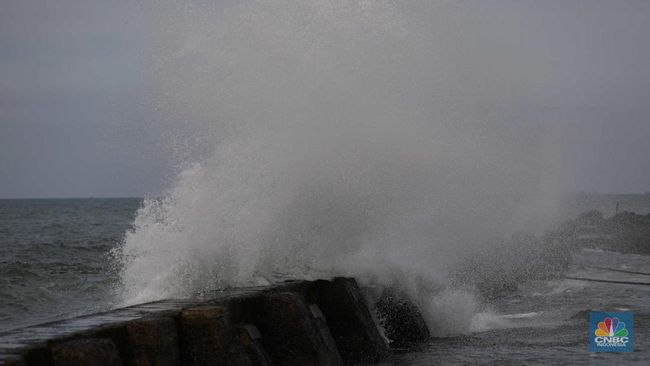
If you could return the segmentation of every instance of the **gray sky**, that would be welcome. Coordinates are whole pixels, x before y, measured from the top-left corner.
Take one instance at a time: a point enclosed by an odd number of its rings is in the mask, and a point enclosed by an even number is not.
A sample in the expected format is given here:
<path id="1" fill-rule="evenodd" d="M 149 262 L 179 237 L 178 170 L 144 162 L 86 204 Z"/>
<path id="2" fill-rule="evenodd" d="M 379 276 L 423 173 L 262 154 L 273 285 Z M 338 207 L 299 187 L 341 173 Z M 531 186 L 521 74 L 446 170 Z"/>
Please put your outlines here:
<path id="1" fill-rule="evenodd" d="M 419 7 L 416 2 L 400 5 L 422 30 L 435 36 L 439 73 L 456 75 L 454 84 L 442 92 L 441 99 L 471 100 L 471 108 L 481 107 L 497 116 L 512 110 L 524 119 L 569 125 L 578 132 L 569 138 L 566 158 L 577 172 L 575 190 L 607 192 L 650 192 L 650 41 L 650 1 L 613 1 L 478 1 L 441 1 L 439 7 Z M 131 1 L 65 0 L 4 0 L 0 6 L 0 198 L 37 197 L 139 196 L 158 192 L 168 185 L 173 166 L 167 155 L 160 152 L 157 137 L 148 133 L 155 109 L 144 72 L 145 66 L 142 50 L 147 47 L 145 11 Z"/>
<path id="2" fill-rule="evenodd" d="M 144 146 L 137 146 L 136 140 L 146 135 L 138 128 L 149 116 L 145 105 L 146 87 L 141 71 L 140 52 L 142 45 L 141 15 L 138 8 L 127 1 L 29 0 L 8 0 L 0 5 L 0 197 L 46 197 L 137 196 L 160 190 L 164 184 L 165 164 Z"/>

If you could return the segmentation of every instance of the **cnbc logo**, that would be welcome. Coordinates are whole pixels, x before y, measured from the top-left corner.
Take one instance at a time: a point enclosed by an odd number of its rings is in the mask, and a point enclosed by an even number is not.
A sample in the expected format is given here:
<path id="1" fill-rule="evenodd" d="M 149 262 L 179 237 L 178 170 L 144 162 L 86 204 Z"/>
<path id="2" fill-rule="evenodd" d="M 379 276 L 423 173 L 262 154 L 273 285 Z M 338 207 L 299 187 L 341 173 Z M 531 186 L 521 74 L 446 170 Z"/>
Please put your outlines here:
<path id="1" fill-rule="evenodd" d="M 633 326 L 633 314 L 630 312 L 619 312 L 615 313 L 609 312 L 591 312 L 590 313 L 590 352 L 632 352 L 634 343 Z"/>

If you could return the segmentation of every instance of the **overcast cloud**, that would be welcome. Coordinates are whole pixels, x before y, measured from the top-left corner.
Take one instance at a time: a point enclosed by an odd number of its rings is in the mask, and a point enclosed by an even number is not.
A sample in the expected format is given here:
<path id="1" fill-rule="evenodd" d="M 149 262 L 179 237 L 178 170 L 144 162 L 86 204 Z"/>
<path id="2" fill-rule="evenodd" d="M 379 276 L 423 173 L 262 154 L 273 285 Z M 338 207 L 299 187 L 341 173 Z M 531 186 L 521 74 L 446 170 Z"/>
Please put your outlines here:
<path id="1" fill-rule="evenodd" d="M 520 121 L 565 124 L 580 133 L 571 134 L 566 158 L 577 172 L 574 190 L 606 192 L 650 192 L 650 41 L 650 1 L 490 1 L 440 1 L 438 7 L 422 6 L 417 2 L 400 3 L 401 9 L 425 35 L 423 47 L 431 47 L 431 80 L 442 84 L 437 102 L 443 115 L 459 109 L 491 119 L 506 118 Z M 0 198 L 37 197 L 140 196 L 158 193 L 167 186 L 174 164 L 167 155 L 160 152 L 156 137 L 147 133 L 147 125 L 156 118 L 147 80 L 142 50 L 146 47 L 147 17 L 144 10 L 132 1 L 67 0 L 5 0 L 0 6 Z"/>

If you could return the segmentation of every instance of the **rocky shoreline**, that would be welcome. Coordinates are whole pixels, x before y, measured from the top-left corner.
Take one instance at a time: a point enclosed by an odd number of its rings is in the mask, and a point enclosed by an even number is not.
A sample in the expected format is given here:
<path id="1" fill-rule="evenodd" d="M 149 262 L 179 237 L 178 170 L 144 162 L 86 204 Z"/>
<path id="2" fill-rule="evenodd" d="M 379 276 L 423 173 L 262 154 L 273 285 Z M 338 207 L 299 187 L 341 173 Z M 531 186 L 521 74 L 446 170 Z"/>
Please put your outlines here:
<path id="1" fill-rule="evenodd" d="M 629 254 L 650 254 L 650 214 L 642 215 L 631 212 L 621 212 L 606 218 L 600 211 L 592 210 L 583 213 L 574 220 L 564 223 L 559 231 L 569 242 L 573 247 L 588 247 L 619 252 Z"/>

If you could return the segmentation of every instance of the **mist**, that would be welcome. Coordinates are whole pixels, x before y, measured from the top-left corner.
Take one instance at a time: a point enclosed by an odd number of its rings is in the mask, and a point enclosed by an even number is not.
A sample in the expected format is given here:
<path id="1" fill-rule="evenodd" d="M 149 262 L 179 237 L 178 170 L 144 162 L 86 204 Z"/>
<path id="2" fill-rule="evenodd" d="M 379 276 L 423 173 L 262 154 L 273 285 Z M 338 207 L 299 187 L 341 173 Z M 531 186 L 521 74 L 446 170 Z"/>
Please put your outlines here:
<path id="1" fill-rule="evenodd" d="M 290 3 L 246 1 L 226 6 L 209 3 L 151 2 L 147 74 L 151 80 L 159 118 L 149 128 L 167 145 L 169 155 L 178 162 L 178 175 L 162 197 L 147 199 L 116 257 L 122 274 L 124 303 L 187 296 L 229 287 L 264 284 L 285 279 L 313 279 L 344 275 L 357 277 L 366 284 L 400 284 L 417 294 L 424 288 L 447 288 L 449 274 L 459 262 L 473 256 L 493 238 L 506 237 L 518 231 L 540 231 L 556 222 L 560 201 L 570 191 L 571 169 L 561 158 L 573 131 L 538 120 L 520 120 L 519 105 L 498 119 L 489 108 L 467 110 L 449 100 L 448 81 L 435 69 L 443 51 L 430 43 L 432 35 L 399 6 L 390 1 L 303 1 Z M 427 291 L 422 301 L 432 302 L 438 316 L 451 315 L 462 305 L 471 313 L 477 311 L 472 295 L 450 287 L 434 297 Z M 471 99 L 494 98 L 491 90 L 474 90 Z"/>

